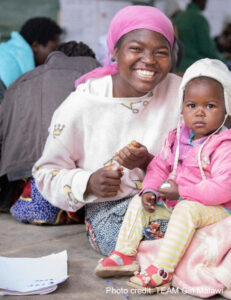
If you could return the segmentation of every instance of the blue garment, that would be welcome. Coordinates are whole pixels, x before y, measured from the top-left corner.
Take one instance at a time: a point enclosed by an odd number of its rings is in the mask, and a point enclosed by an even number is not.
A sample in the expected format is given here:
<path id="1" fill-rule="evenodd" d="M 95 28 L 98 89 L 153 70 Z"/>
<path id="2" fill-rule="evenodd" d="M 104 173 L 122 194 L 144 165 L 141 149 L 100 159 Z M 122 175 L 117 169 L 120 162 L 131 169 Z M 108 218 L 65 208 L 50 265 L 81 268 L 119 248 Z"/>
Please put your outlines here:
<path id="1" fill-rule="evenodd" d="M 35 64 L 33 52 L 30 46 L 19 33 L 15 32 L 11 32 L 11 39 L 6 42 L 2 42 L 0 45 L 0 77 L 6 87 L 7 87 L 15 80 L 20 76 L 26 72 L 31 70 L 35 68 Z"/>
<path id="2" fill-rule="evenodd" d="M 31 193 L 30 197 L 26 198 L 20 197 L 15 204 L 11 207 L 10 211 L 13 217 L 17 219 L 20 222 L 34 224 L 54 224 L 57 219 L 57 216 L 60 210 L 60 209 L 52 205 L 46 200 L 43 197 L 37 189 L 34 179 L 32 177 L 31 182 Z"/>

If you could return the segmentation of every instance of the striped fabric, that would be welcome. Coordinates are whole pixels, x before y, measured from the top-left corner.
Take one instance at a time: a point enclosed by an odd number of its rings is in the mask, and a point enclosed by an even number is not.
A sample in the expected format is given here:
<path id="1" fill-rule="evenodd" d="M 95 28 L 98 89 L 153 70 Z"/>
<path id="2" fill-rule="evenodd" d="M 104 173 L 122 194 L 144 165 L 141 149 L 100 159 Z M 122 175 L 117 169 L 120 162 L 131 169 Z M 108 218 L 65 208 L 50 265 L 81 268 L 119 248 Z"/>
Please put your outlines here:
<path id="1" fill-rule="evenodd" d="M 195 230 L 217 222 L 225 218 L 230 215 L 226 209 L 221 206 L 206 206 L 197 202 L 189 201 L 185 200 L 181 201 L 177 204 L 172 212 L 161 206 L 156 206 L 156 210 L 151 214 L 145 211 L 142 206 L 140 197 L 136 196 L 131 201 L 127 211 L 122 225 L 119 234 L 115 250 L 130 256 L 136 255 L 139 244 L 143 237 L 142 233 L 143 227 L 147 226 L 149 222 L 158 219 L 169 219 L 168 227 L 159 252 L 158 255 L 153 262 L 153 265 L 163 268 L 169 272 L 173 272 L 179 261 L 183 255 L 195 232 Z"/>

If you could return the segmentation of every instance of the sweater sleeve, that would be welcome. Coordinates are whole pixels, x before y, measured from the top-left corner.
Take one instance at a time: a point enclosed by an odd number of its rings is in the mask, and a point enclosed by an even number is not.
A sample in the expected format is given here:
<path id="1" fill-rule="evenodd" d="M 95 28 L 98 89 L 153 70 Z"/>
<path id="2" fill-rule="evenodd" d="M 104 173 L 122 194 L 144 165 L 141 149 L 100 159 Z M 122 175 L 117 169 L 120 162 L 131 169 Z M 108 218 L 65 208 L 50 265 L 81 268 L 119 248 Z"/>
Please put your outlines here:
<path id="1" fill-rule="evenodd" d="M 197 184 L 193 184 L 184 186 L 179 186 L 179 193 L 182 198 L 188 200 L 197 201 L 205 205 L 219 205 L 224 204 L 231 201 L 231 151 L 230 140 L 222 143 L 214 153 L 211 158 L 211 177 L 201 181 Z"/>
<path id="2" fill-rule="evenodd" d="M 55 112 L 49 130 L 49 135 L 41 158 L 36 163 L 33 168 L 33 175 L 35 179 L 37 187 L 45 199 L 46 199 L 53 205 L 62 209 L 70 211 L 75 211 L 79 209 L 88 202 L 94 201 L 98 197 L 91 195 L 84 199 L 84 195 L 89 178 L 93 171 L 88 170 L 81 168 L 81 160 L 83 155 L 82 144 L 81 128 L 75 128 L 77 127 L 64 107 L 64 108 Z"/>
<path id="3" fill-rule="evenodd" d="M 169 138 L 167 138 L 162 149 L 157 156 L 152 159 L 147 168 L 147 172 L 142 184 L 142 189 L 140 193 L 140 196 L 144 190 L 150 190 L 157 191 L 157 189 L 163 182 L 163 181 L 167 180 L 171 171 L 171 166 L 169 163 L 169 155 L 172 155 L 169 143 Z M 173 134 L 171 133 L 170 132 L 169 136 Z"/>

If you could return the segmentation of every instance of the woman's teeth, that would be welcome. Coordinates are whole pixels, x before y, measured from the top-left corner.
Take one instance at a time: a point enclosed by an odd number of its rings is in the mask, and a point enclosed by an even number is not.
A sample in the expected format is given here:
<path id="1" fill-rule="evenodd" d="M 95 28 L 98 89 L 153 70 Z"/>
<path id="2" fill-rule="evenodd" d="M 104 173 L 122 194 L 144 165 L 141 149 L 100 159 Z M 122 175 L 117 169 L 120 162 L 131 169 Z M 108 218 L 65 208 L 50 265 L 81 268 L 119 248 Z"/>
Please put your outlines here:
<path id="1" fill-rule="evenodd" d="M 138 75 L 144 77 L 148 78 L 152 78 L 153 77 L 155 73 L 151 71 L 143 70 L 137 70 Z"/>

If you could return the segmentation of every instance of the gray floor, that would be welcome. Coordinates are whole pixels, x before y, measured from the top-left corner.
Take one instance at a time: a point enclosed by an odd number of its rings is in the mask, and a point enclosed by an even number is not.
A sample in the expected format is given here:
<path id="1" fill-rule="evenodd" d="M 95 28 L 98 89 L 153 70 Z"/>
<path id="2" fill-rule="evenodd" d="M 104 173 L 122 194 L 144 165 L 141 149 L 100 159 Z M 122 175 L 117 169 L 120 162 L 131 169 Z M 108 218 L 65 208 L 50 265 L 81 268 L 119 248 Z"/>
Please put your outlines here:
<path id="1" fill-rule="evenodd" d="M 27 300 L 37 299 L 44 300 L 78 299 L 83 300 L 87 299 L 98 300 L 104 300 L 108 299 L 112 300 L 139 299 L 139 300 L 155 298 L 157 300 L 166 299 L 164 300 L 185 299 L 192 300 L 197 298 L 175 291 L 176 295 L 172 290 L 167 293 L 151 296 L 134 294 L 132 290 L 126 286 L 126 278 L 113 279 L 107 280 L 96 277 L 93 271 L 97 262 L 101 256 L 91 249 L 85 234 L 85 225 L 49 226 L 37 226 L 19 223 L 8 214 L 0 214 L 0 255 L 10 257 L 39 257 L 59 252 L 66 249 L 68 254 L 68 272 L 70 276 L 67 281 L 59 285 L 58 289 L 50 294 L 39 296 L 6 296 L 6 300 L 16 299 Z M 224 299 L 220 296 L 216 296 L 211 299 Z"/>

